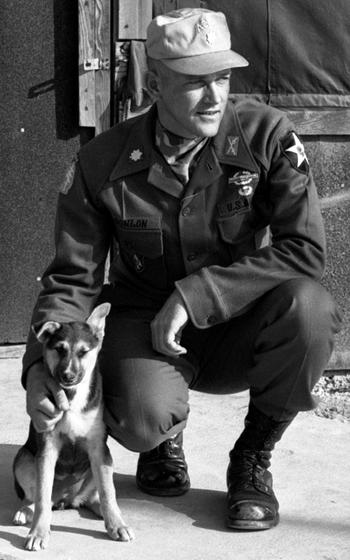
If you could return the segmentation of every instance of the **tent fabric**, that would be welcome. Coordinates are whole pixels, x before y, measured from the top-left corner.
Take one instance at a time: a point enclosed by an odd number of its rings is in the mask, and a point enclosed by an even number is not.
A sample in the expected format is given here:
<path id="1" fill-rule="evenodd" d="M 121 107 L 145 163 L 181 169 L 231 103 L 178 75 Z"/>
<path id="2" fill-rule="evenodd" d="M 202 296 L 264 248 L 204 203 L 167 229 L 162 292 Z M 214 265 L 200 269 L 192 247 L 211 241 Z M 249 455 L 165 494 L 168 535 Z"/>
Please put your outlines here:
<path id="1" fill-rule="evenodd" d="M 350 107 L 350 0 L 344 0 L 270 0 L 209 0 L 204 3 L 207 8 L 224 12 L 227 18 L 232 38 L 232 48 L 249 60 L 251 66 L 234 70 L 231 79 L 231 90 L 235 98 L 249 95 L 272 105 L 283 107 Z"/>

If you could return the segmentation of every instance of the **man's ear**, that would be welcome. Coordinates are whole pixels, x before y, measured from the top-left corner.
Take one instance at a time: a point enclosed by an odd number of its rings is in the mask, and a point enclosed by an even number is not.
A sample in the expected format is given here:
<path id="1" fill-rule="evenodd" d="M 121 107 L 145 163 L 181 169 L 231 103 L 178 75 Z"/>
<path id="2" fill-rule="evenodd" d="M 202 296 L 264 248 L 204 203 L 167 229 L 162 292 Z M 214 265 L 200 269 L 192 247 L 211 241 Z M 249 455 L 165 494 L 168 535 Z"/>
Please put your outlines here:
<path id="1" fill-rule="evenodd" d="M 157 100 L 160 96 L 160 78 L 156 72 L 152 70 L 148 70 L 146 76 L 146 84 L 147 90 L 153 101 Z"/>
<path id="2" fill-rule="evenodd" d="M 53 321 L 49 321 L 42 324 L 36 325 L 32 325 L 32 329 L 37 338 L 41 343 L 45 343 L 57 330 L 61 328 L 61 324 L 57 322 Z"/>

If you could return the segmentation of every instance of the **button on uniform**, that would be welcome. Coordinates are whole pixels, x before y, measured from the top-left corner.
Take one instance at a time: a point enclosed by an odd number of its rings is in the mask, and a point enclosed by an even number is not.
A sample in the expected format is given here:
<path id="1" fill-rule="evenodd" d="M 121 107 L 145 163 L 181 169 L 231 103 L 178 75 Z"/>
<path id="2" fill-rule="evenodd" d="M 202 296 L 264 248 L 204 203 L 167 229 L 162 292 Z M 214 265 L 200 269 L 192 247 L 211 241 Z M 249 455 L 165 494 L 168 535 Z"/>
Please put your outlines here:
<path id="1" fill-rule="evenodd" d="M 217 321 L 217 317 L 214 315 L 209 315 L 207 318 L 207 323 L 210 325 L 214 325 Z"/>
<path id="2" fill-rule="evenodd" d="M 209 178 L 206 163 L 209 157 L 211 157 L 211 151 L 210 151 L 200 158 L 185 192 L 179 201 L 178 220 L 178 232 L 186 275 L 192 274 L 207 264 L 208 260 L 207 258 L 213 243 L 213 234 L 211 226 L 211 217 L 214 211 L 211 201 L 214 195 L 216 201 L 215 193 L 216 189 L 211 190 L 206 188 L 214 181 L 218 180 L 222 173 L 221 169 L 218 165 L 215 167 L 213 162 L 213 169 L 215 168 L 215 174 Z M 208 191 L 212 191 L 211 195 Z"/>

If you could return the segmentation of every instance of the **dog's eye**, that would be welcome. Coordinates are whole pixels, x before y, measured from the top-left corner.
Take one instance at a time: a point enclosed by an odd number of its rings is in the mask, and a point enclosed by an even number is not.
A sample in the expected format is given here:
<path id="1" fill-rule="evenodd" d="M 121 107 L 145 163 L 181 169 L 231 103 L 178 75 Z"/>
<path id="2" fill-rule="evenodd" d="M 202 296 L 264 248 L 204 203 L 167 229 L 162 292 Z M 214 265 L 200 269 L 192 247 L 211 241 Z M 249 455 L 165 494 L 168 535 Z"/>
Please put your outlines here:
<path id="1" fill-rule="evenodd" d="M 56 352 L 60 355 L 63 355 L 66 351 L 65 347 L 61 345 L 60 346 L 56 346 L 55 348 Z"/>
<path id="2" fill-rule="evenodd" d="M 77 352 L 77 356 L 80 358 L 84 357 L 87 353 L 88 353 L 89 349 L 81 349 Z"/>

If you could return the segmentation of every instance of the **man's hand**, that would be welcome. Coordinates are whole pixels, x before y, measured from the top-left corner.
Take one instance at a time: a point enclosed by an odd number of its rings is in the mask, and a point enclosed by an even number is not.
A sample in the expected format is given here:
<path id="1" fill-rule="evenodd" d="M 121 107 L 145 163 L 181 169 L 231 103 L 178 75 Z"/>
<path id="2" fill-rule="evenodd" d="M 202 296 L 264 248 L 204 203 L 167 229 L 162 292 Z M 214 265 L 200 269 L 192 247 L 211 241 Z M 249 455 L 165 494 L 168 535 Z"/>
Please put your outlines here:
<path id="1" fill-rule="evenodd" d="M 179 291 L 175 290 L 165 303 L 154 319 L 151 324 L 152 338 L 153 349 L 161 353 L 170 356 L 177 356 L 187 352 L 186 348 L 180 346 L 181 335 L 182 331 L 189 319 L 187 311 Z"/>
<path id="2" fill-rule="evenodd" d="M 29 369 L 27 375 L 27 411 L 34 425 L 35 429 L 39 432 L 47 432 L 53 430 L 56 424 L 62 417 L 64 412 L 69 409 L 69 403 L 64 391 L 47 370 L 41 360 L 32 365 Z"/>

